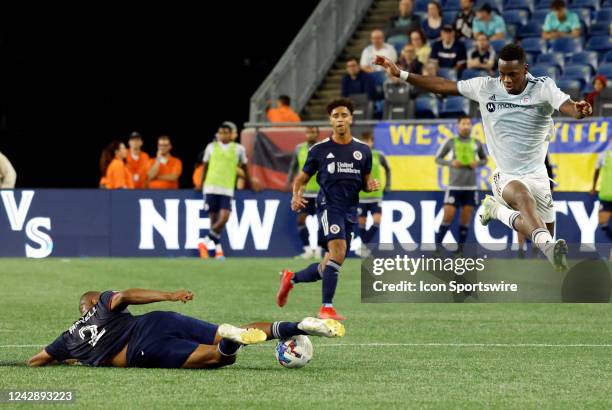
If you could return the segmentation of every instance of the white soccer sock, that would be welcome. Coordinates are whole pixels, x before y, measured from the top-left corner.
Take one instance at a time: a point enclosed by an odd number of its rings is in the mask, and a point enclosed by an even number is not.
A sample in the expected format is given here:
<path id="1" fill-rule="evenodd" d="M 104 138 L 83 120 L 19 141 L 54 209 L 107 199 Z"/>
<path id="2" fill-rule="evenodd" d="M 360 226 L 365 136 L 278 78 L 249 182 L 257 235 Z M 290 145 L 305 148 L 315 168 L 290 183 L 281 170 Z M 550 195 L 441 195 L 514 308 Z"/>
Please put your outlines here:
<path id="1" fill-rule="evenodd" d="M 544 228 L 537 228 L 532 232 L 531 237 L 532 242 L 547 258 L 554 266 L 554 241 L 548 230 Z"/>
<path id="2" fill-rule="evenodd" d="M 514 225 L 515 220 L 520 216 L 520 212 L 511 209 L 501 204 L 497 203 L 493 210 L 494 218 L 505 224 L 507 226 L 516 231 Z"/>

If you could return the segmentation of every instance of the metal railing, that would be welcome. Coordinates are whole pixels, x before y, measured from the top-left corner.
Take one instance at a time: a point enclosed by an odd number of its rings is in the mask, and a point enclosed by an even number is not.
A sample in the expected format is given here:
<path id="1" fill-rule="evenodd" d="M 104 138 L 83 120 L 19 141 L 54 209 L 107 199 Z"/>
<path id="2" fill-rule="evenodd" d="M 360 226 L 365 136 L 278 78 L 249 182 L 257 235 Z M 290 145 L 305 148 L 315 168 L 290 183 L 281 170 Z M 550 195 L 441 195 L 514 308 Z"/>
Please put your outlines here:
<path id="1" fill-rule="evenodd" d="M 283 94 L 289 95 L 292 99 L 293 108 L 298 112 L 302 110 L 338 56 L 374 0 L 321 0 L 314 11 L 272 71 L 252 96 L 250 102 L 249 122 L 256 122 L 266 121 L 265 112 L 268 101 L 274 99 Z"/>

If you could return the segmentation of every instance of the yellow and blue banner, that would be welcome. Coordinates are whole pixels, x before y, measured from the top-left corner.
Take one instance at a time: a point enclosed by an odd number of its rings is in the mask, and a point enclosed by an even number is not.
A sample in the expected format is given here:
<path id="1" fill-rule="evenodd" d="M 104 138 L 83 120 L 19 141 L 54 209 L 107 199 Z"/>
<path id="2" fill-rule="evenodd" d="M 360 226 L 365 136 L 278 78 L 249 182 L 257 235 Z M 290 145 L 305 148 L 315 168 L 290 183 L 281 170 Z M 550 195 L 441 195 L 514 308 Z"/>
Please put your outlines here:
<path id="1" fill-rule="evenodd" d="M 436 152 L 445 141 L 457 134 L 457 121 L 441 119 L 439 123 L 425 124 L 397 124 L 385 122 L 378 124 L 375 128 L 375 147 L 386 155 L 394 175 L 391 190 L 423 190 L 428 191 L 445 190 L 448 179 L 448 167 L 438 167 L 434 160 Z M 607 148 L 611 137 L 610 118 L 593 118 L 585 120 L 572 120 L 560 119 L 555 125 L 555 133 L 550 142 L 549 151 L 557 191 L 590 191 L 598 154 Z M 490 176 L 495 168 L 493 160 L 489 157 L 488 165 L 478 169 L 478 186 L 485 191 L 490 189 Z M 475 119 L 471 135 L 486 145 L 482 123 Z"/>

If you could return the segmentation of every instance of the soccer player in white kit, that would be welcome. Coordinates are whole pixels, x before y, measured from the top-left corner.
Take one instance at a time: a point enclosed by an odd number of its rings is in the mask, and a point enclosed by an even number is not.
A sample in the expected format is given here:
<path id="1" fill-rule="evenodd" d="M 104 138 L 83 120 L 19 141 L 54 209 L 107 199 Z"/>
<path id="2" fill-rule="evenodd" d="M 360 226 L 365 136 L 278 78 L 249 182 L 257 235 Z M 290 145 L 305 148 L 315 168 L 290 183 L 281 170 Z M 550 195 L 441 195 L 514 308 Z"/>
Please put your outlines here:
<path id="1" fill-rule="evenodd" d="M 529 73 L 524 50 L 516 44 L 507 44 L 499 53 L 499 77 L 480 77 L 457 82 L 438 77 L 423 76 L 400 70 L 396 64 L 381 55 L 376 57 L 375 64 L 384 67 L 388 74 L 421 88 L 441 95 L 461 95 L 479 103 L 483 122 L 487 148 L 497 166 L 492 178 L 493 197 L 487 196 L 484 201 L 481 222 L 485 226 L 492 219 L 496 219 L 513 229 L 531 238 L 533 243 L 542 251 L 558 270 L 567 269 L 566 255 L 569 249 L 564 239 L 553 240 L 555 215 L 545 161 L 549 141 L 554 132 L 552 116 L 555 109 L 578 120 L 592 114 L 592 108 L 587 101 L 576 102 L 558 88 L 553 80 L 547 77 L 534 77 Z"/>

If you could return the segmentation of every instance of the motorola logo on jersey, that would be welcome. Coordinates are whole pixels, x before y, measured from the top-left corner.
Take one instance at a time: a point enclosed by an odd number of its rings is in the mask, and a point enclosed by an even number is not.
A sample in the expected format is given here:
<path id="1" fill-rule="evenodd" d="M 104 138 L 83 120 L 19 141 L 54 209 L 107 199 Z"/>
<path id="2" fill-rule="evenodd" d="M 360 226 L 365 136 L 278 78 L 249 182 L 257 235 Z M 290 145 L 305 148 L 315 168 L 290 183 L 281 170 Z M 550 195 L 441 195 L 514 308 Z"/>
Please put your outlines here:
<path id="1" fill-rule="evenodd" d="M 493 112 L 497 109 L 499 109 L 520 108 L 520 106 L 512 103 L 499 103 L 495 104 L 491 102 L 490 102 L 486 104 L 486 107 L 489 112 Z"/>
<path id="2" fill-rule="evenodd" d="M 495 104 L 491 102 L 490 102 L 486 104 L 486 107 L 489 112 L 494 112 L 495 110 Z"/>

